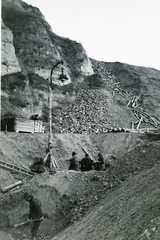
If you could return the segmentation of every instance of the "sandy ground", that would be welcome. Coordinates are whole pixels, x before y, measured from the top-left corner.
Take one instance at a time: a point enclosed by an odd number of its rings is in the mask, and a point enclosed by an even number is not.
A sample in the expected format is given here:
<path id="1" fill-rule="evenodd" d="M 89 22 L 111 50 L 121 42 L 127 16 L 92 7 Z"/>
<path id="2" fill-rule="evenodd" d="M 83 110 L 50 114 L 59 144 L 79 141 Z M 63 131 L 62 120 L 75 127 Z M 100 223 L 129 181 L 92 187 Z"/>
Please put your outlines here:
<path id="1" fill-rule="evenodd" d="M 25 235 L 24 239 L 30 239 L 30 225 L 26 225 L 15 229 L 13 225 L 26 220 L 28 212 L 28 205 L 23 199 L 23 192 L 27 191 L 33 194 L 41 200 L 43 211 L 49 215 L 49 218 L 43 220 L 39 234 L 39 239 L 76 240 L 108 239 L 125 240 L 154 239 L 158 240 L 159 226 L 160 222 L 159 201 L 160 197 L 159 186 L 159 180 L 160 134 L 110 133 L 112 134 L 90 135 L 58 134 L 54 135 L 53 140 L 55 158 L 60 168 L 55 175 L 51 175 L 47 172 L 30 179 L 21 174 L 13 173 L 0 168 L 0 183 L 2 188 L 21 179 L 28 181 L 23 186 L 14 189 L 4 194 L 0 192 L 0 208 L 1 212 L 0 223 L 1 228 L 0 237 L 7 233 L 8 239 L 18 239 Z M 1 133 L 1 147 L 0 152 L 2 160 L 19 166 L 28 167 L 34 161 L 35 157 L 41 156 L 44 157 L 47 143 L 47 135 L 43 134 L 35 134 Z M 83 146 L 94 160 L 100 150 L 105 157 L 106 161 L 110 160 L 112 164 L 110 168 L 105 171 L 97 171 L 83 172 L 68 171 L 68 163 L 64 160 L 70 157 L 72 151 L 76 151 L 80 160 L 84 155 L 82 148 Z M 110 157 L 114 154 L 114 158 Z"/>

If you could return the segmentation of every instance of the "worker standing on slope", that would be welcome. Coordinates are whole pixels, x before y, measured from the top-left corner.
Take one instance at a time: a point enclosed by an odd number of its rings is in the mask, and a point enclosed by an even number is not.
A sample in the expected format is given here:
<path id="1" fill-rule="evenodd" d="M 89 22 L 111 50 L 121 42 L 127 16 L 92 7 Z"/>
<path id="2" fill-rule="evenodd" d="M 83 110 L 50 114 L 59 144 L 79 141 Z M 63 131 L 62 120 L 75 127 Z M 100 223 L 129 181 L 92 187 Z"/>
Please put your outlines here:
<path id="1" fill-rule="evenodd" d="M 98 170 L 103 170 L 104 160 L 104 159 L 101 153 L 98 153 Z"/>
<path id="2" fill-rule="evenodd" d="M 77 157 L 76 152 L 73 151 L 72 153 L 72 157 L 71 158 L 66 160 L 67 161 L 71 162 L 70 163 L 69 168 L 69 170 L 73 170 L 77 171 L 78 169 Z"/>
<path id="3" fill-rule="evenodd" d="M 32 240 L 37 240 L 37 237 L 38 231 L 40 227 L 41 220 L 43 219 L 43 215 L 41 207 L 41 204 L 39 200 L 35 198 L 30 194 L 29 195 L 26 191 L 24 194 L 24 198 L 28 203 L 29 201 L 29 208 L 30 208 L 29 212 L 28 221 L 32 220 L 33 222 L 32 229 L 31 227 L 31 232 Z"/>

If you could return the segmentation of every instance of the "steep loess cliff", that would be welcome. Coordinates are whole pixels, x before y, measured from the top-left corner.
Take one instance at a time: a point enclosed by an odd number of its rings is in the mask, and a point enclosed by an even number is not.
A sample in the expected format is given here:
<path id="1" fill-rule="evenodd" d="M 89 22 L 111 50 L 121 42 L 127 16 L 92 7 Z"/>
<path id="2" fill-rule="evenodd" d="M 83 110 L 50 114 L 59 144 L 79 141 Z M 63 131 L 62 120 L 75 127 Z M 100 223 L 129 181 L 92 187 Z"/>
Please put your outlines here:
<path id="1" fill-rule="evenodd" d="M 37 8 L 35 8 L 19 0 L 15 0 L 11 8 L 10 4 L 11 0 L 6 0 L 2 2 L 2 16 L 3 20 L 8 28 L 13 32 L 14 38 L 14 46 L 16 51 L 16 55 L 22 68 L 24 72 L 32 71 L 38 75 L 42 76 L 44 78 L 48 78 L 50 73 L 51 68 L 57 61 L 61 60 L 66 51 L 69 51 L 70 56 L 70 64 L 74 60 L 76 65 L 82 64 L 81 74 L 87 72 L 92 75 L 93 71 L 90 66 L 90 61 L 86 55 L 85 51 L 81 45 L 73 41 L 61 38 L 52 33 L 51 27 L 49 25 L 46 21 L 44 17 Z M 82 63 L 85 59 L 85 64 Z M 16 4 L 14 3 L 18 3 L 18 8 Z M 61 43 L 59 47 L 59 42 L 63 42 Z M 66 65 L 68 65 L 67 58 Z M 71 50 L 74 49 L 74 51 Z M 70 66 L 67 67 L 70 68 Z M 72 74 L 72 72 L 69 73 Z"/>
<path id="2" fill-rule="evenodd" d="M 2 20 L 1 27 L 1 34 L 2 38 L 1 40 L 2 44 L 1 57 L 1 75 L 3 76 L 7 74 L 11 74 L 13 73 L 20 72 L 21 70 L 17 59 L 15 53 L 15 49 L 13 45 L 13 35 L 11 31 L 5 25 Z"/>
<path id="3" fill-rule="evenodd" d="M 84 76 L 93 74 L 91 63 L 82 45 L 74 41 L 55 35 L 43 16 L 38 9 L 19 0 L 12 1 L 8 0 L 2 0 L 2 18 L 4 22 L 3 28 L 7 29 L 10 34 L 10 39 L 3 31 L 2 46 L 2 52 L 6 53 L 2 62 L 3 70 L 2 85 L 3 94 L 2 103 L 2 116 L 7 114 L 10 115 L 12 111 L 9 109 L 7 110 L 5 106 L 13 106 L 15 115 L 29 118 L 32 114 L 36 113 L 41 114 L 45 109 L 47 104 L 48 80 L 52 67 L 59 61 L 63 60 L 65 67 L 65 72 L 69 79 L 68 83 L 72 86 L 74 81 L 83 81 Z M 11 98 L 17 99 L 16 102 L 20 102 L 17 96 L 17 87 L 23 100 L 23 104 L 12 103 Z M 55 79 L 60 73 L 61 68 L 59 66 L 54 72 Z M 21 70 L 21 77 L 23 80 L 20 85 L 19 77 L 16 73 Z M 14 73 L 14 76 L 5 76 L 10 73 Z M 8 85 L 12 85 L 12 92 Z M 41 105 L 41 109 L 37 113 L 37 108 L 40 108 Z M 13 35 L 13 41 L 12 43 L 11 35 Z M 14 49 L 10 52 L 10 47 Z M 15 50 L 15 54 L 11 53 Z M 22 109 L 18 109 L 20 105 Z M 14 68 L 12 67 L 14 61 Z M 19 86 L 17 83 L 18 80 Z"/>
<path id="4" fill-rule="evenodd" d="M 138 121 L 128 103 L 132 100 L 135 95 L 139 97 L 138 104 L 141 108 L 140 111 L 144 111 L 148 114 L 157 119 L 159 127 L 160 111 L 160 100 L 159 96 L 160 84 L 160 71 L 149 68 L 134 66 L 118 62 L 112 63 L 101 62 L 89 58 L 85 50 L 81 44 L 66 38 L 58 36 L 54 33 L 42 14 L 37 8 L 31 6 L 20 0 L 2 0 L 2 62 L 2 109 L 1 111 L 2 119 L 8 116 L 13 116 L 29 118 L 34 114 L 38 114 L 47 126 L 48 118 L 48 80 L 53 66 L 58 62 L 62 60 L 65 66 L 64 71 L 68 78 L 64 84 L 56 80 L 61 72 L 61 65 L 54 69 L 54 78 L 52 103 L 53 111 L 53 128 L 55 132 L 72 132 L 76 133 L 89 132 L 102 132 L 111 127 L 131 128 L 131 122 Z M 141 127 L 150 127 L 150 123 L 142 122 Z"/>

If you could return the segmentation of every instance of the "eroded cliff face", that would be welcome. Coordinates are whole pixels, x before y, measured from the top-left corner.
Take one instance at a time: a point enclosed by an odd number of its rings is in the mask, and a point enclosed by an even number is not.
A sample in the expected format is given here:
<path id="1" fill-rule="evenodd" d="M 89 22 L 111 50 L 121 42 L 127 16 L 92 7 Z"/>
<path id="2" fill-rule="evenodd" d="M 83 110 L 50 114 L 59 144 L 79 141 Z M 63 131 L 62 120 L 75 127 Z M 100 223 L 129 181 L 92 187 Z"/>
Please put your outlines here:
<path id="1" fill-rule="evenodd" d="M 1 27 L 1 75 L 3 76 L 7 74 L 11 74 L 14 73 L 22 71 L 19 65 L 18 61 L 15 54 L 15 49 L 13 45 L 13 35 L 11 31 L 5 25 L 2 20 Z"/>
<path id="2" fill-rule="evenodd" d="M 2 0 L 2 17 L 3 21 L 2 28 L 2 70 L 1 87 L 2 85 L 1 114 L 2 118 L 8 116 L 12 116 L 29 118 L 34 114 L 38 114 L 47 124 L 48 120 L 48 86 L 51 70 L 60 61 L 64 61 L 64 73 L 69 79 L 64 83 L 57 80 L 63 66 L 59 65 L 54 69 L 53 79 L 54 81 L 52 102 L 54 127 L 55 132 L 63 131 L 76 132 L 88 131 L 90 126 L 96 131 L 105 131 L 105 128 L 109 126 L 118 127 L 130 127 L 132 121 L 137 121 L 131 110 L 128 106 L 128 102 L 132 100 L 134 96 L 140 96 L 138 104 L 143 107 L 145 111 L 155 117 L 160 117 L 159 109 L 160 101 L 159 97 L 160 81 L 160 71 L 154 69 L 138 67 L 120 63 L 109 63 L 97 61 L 89 58 L 83 46 L 79 43 L 59 36 L 54 33 L 42 14 L 38 9 L 19 0 Z"/>
<path id="3" fill-rule="evenodd" d="M 29 118 L 32 114 L 36 114 L 43 115 L 44 112 L 47 112 L 48 99 L 48 79 L 50 75 L 52 67 L 59 61 L 63 61 L 65 66 L 64 71 L 68 78 L 67 82 L 61 83 L 56 80 L 61 72 L 61 65 L 54 69 L 54 83 L 59 86 L 68 85 L 68 84 L 73 86 L 75 82 L 82 82 L 86 76 L 90 76 L 94 73 L 92 67 L 91 62 L 85 50 L 81 44 L 67 38 L 60 37 L 53 33 L 51 28 L 38 8 L 33 7 L 20 0 L 2 0 L 2 79 L 2 91 L 3 95 L 2 100 L 2 115 L 9 115 L 10 113 L 20 117 L 25 117 Z M 53 105 L 58 105 L 56 101 Z"/>
<path id="4" fill-rule="evenodd" d="M 15 53 L 20 65 L 21 69 L 26 72 L 33 72 L 40 76 L 44 78 L 48 78 L 52 67 L 56 62 L 62 60 L 65 62 L 66 70 L 67 74 L 72 78 L 77 71 L 80 78 L 80 75 L 89 75 L 93 74 L 93 70 L 91 66 L 91 62 L 81 44 L 75 42 L 68 39 L 62 38 L 55 35 L 52 31 L 50 26 L 46 21 L 44 17 L 38 9 L 19 0 L 9 1 L 11 0 L 2 0 L 2 17 L 5 24 L 10 30 L 13 34 L 14 40 Z M 66 50 L 69 54 L 70 59 L 64 57 Z M 8 47 L 4 46 L 3 51 L 8 51 Z M 74 64 L 74 68 L 70 66 Z M 77 43 L 79 46 L 77 49 Z"/>

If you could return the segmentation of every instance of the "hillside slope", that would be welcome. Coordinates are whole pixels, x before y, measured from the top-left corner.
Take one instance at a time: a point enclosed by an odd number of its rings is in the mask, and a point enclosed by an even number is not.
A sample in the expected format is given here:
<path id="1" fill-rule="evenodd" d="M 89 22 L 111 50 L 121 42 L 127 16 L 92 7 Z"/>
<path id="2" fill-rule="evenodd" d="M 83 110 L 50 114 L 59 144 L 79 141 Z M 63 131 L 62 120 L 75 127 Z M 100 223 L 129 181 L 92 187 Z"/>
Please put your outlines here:
<path id="1" fill-rule="evenodd" d="M 121 156 L 130 149 L 134 148 L 135 145 L 140 137 L 140 135 L 129 133 L 119 133 L 119 138 L 117 138 L 117 134 L 112 134 L 96 135 L 89 135 L 67 134 L 54 134 L 53 136 L 54 156 L 61 170 L 68 169 L 68 163 L 63 161 L 71 156 L 72 151 L 76 151 L 80 160 L 84 155 L 82 148 L 83 147 L 87 148 L 86 149 L 93 158 L 97 158 L 98 151 L 101 151 L 104 156 L 108 154 L 113 154 L 116 156 L 120 155 Z M 13 133 L 9 132 L 6 134 L 2 131 L 0 137 L 1 137 L 0 152 L 1 160 L 8 163 L 22 167 L 28 168 L 36 159 L 40 157 L 40 156 L 44 158 L 46 153 L 46 149 L 48 144 L 48 134 L 25 134 Z M 6 171 L 3 173 L 4 170 L 0 169 L 1 173 L 0 177 L 2 181 L 1 182 L 1 188 L 13 182 L 13 175 Z"/>
<path id="2" fill-rule="evenodd" d="M 118 62 L 113 63 L 97 61 L 91 58 L 92 65 L 95 73 L 99 73 L 103 80 L 107 82 L 108 89 L 115 94 L 115 100 L 122 104 L 126 101 L 126 106 L 129 100 L 131 100 L 135 96 L 140 96 L 138 103 L 144 110 L 153 116 L 160 119 L 160 99 L 159 95 L 160 83 L 160 71 L 152 68 L 150 68 L 135 66 Z"/>
<path id="3" fill-rule="evenodd" d="M 98 152 L 101 152 L 104 156 L 106 160 L 110 160 L 110 156 L 114 155 L 117 159 L 115 163 L 125 155 L 127 159 L 129 157 L 132 159 L 131 164 L 132 166 L 132 161 L 138 163 L 138 157 L 140 153 L 147 159 L 146 161 L 150 159 L 150 154 L 146 155 L 145 151 L 139 150 L 141 149 L 141 145 L 148 146 L 148 154 L 150 150 L 151 151 L 149 143 L 160 140 L 160 134 L 139 134 L 131 133 L 123 132 L 125 133 L 93 134 L 88 135 L 86 134 L 78 135 L 80 134 L 54 134 L 53 137 L 54 157 L 58 164 L 60 170 L 68 170 L 68 163 L 63 160 L 70 158 L 72 151 L 76 151 L 79 159 L 81 159 L 84 155 L 82 148 L 85 148 L 88 153 L 90 154 L 93 159 L 97 159 Z M 0 156 L 2 161 L 15 165 L 22 167 L 28 168 L 37 158 L 42 157 L 44 158 L 46 154 L 46 149 L 48 145 L 48 134 L 26 134 L 13 133 L 9 132 L 6 134 L 5 132 L 1 132 L 0 139 L 1 137 L 0 146 Z M 12 183 L 13 179 L 13 175 L 7 171 L 3 174 L 4 169 L 0 169 L 1 173 L 0 177 L 1 181 L 1 188 L 8 184 Z M 135 148 L 139 153 L 135 157 L 134 150 Z M 158 149 L 154 152 L 158 155 Z M 133 158 L 132 155 L 132 150 L 133 152 Z M 20 178 L 22 177 L 20 174 Z"/>
<path id="4" fill-rule="evenodd" d="M 110 193 L 89 213 L 85 216 L 79 221 L 72 225 L 56 237 L 54 240 L 96 240 L 100 239 L 105 240 L 136 240 L 148 240 L 146 239 L 158 240 L 160 235 L 160 191 L 159 187 L 160 175 L 159 176 L 160 168 L 160 164 L 156 165 L 156 166 L 149 170 L 144 171 L 138 175 L 134 177 L 130 177 L 123 183 L 122 183 L 120 188 Z"/>
<path id="5" fill-rule="evenodd" d="M 25 225 L 15 229 L 12 225 L 25 221 L 28 217 L 28 205 L 23 198 L 24 191 L 31 193 L 41 200 L 43 211 L 48 214 L 48 218 L 43 220 L 39 233 L 39 240 L 160 240 L 160 190 L 159 186 L 160 178 L 160 94 L 160 71 L 155 69 L 135 66 L 118 62 L 108 63 L 95 60 L 88 57 L 85 50 L 81 44 L 66 38 L 58 36 L 54 33 L 42 14 L 38 9 L 20 0 L 2 0 L 2 57 L 1 61 L 2 69 L 1 88 L 1 118 L 12 117 L 20 117 L 29 119 L 33 114 L 37 114 L 45 126 L 45 134 L 39 134 L 20 133 L 3 131 L 0 132 L 0 160 L 29 170 L 31 165 L 40 158 L 45 158 L 48 145 L 48 86 L 51 69 L 57 62 L 64 60 L 64 72 L 69 77 L 66 83 L 60 83 L 57 79 L 62 70 L 60 65 L 54 69 L 52 91 L 53 156 L 58 165 L 57 173 L 53 174 L 46 167 L 44 173 L 29 177 L 20 172 L 10 171 L 0 165 L 0 240 L 30 240 L 30 225 Z M 83 147 L 96 162 L 99 151 L 104 156 L 106 167 L 104 171 L 93 170 L 86 172 L 68 170 L 69 164 L 66 160 L 70 158 L 73 150 L 77 153 L 78 161 L 84 157 Z M 4 193 L 4 188 L 22 179 L 24 184 Z M 140 131 L 131 129 L 132 123 L 136 128 L 141 119 Z M 143 114 L 151 120 L 142 119 Z M 137 109 L 141 111 L 139 115 L 135 114 Z"/>
<path id="6" fill-rule="evenodd" d="M 27 239 L 29 239 L 30 226 L 25 226 L 15 230 L 12 226 L 16 223 L 25 221 L 27 215 L 28 207 L 23 198 L 24 191 L 31 192 L 41 200 L 44 212 L 49 213 L 49 219 L 45 219 L 41 226 L 40 235 L 40 239 L 51 240 L 55 235 L 56 239 L 100 239 L 121 239 L 139 239 L 140 236 L 147 228 L 156 235 L 159 230 L 158 225 L 158 213 L 159 201 L 158 203 L 159 191 L 158 184 L 159 178 L 160 134 L 143 134 L 127 133 L 115 133 L 94 135 L 59 134 L 55 134 L 53 138 L 54 152 L 54 156 L 60 168 L 56 175 L 50 175 L 48 171 L 31 179 L 26 178 L 24 175 L 11 172 L 0 168 L 1 189 L 19 180 L 26 179 L 27 181 L 22 187 L 13 189 L 5 194 L 0 193 L 0 208 L 1 212 L 0 223 L 1 229 L 11 235 L 13 239 L 17 239 L 25 234 Z M 45 156 L 45 152 L 47 140 L 47 135 L 43 134 L 34 134 L 2 133 L 1 136 L 2 141 L 0 145 L 1 159 L 9 163 L 26 168 L 35 161 L 36 157 Z M 99 151 L 104 155 L 106 161 L 111 160 L 111 167 L 105 171 L 96 171 L 84 172 L 67 171 L 68 163 L 64 160 L 69 158 L 73 150 L 77 152 L 79 160 L 85 155 L 81 148 L 84 147 L 95 160 Z M 118 231 L 121 235 L 116 235 Z M 134 226 L 132 231 L 131 224 Z M 111 154 L 114 158 L 110 158 Z"/>
<path id="7" fill-rule="evenodd" d="M 2 91 L 1 104 L 2 102 L 1 113 L 2 119 L 9 117 L 18 117 L 29 118 L 34 114 L 38 114 L 40 119 L 44 120 L 44 124 L 47 128 L 48 122 L 48 79 L 50 75 L 52 67 L 58 62 L 63 60 L 64 64 L 64 73 L 67 74 L 68 79 L 64 84 L 57 80 L 63 66 L 58 66 L 53 73 L 54 80 L 52 105 L 53 111 L 54 132 L 73 133 L 98 133 L 105 132 L 109 129 L 118 127 L 123 128 L 131 128 L 131 123 L 139 121 L 141 117 L 137 118 L 128 104 L 135 96 L 139 97 L 138 104 L 142 109 L 159 123 L 155 126 L 147 122 L 143 121 L 140 127 L 157 127 L 160 123 L 160 100 L 159 96 L 160 84 L 160 71 L 155 69 L 135 66 L 118 62 L 112 63 L 103 62 L 90 59 L 82 45 L 75 41 L 65 38 L 56 35 L 51 28 L 40 11 L 36 8 L 31 6 L 20 0 L 2 0 L 2 69 L 2 76 L 1 83 Z"/>

